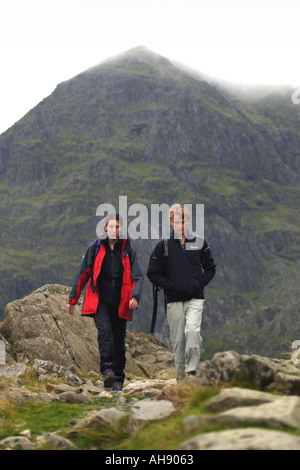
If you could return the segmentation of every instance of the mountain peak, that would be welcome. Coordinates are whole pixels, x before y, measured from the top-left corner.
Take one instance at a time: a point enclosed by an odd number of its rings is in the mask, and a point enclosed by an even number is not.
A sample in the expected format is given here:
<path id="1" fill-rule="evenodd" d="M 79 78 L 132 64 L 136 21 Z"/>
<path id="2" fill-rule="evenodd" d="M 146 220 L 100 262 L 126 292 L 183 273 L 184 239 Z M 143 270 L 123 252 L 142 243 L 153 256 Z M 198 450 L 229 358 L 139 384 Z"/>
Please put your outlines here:
<path id="1" fill-rule="evenodd" d="M 105 60 L 96 66 L 91 69 L 93 69 L 107 65 L 115 64 L 128 63 L 143 63 L 157 65 L 172 65 L 170 60 L 142 45 L 130 49 L 125 51 L 121 53 L 110 57 Z"/>

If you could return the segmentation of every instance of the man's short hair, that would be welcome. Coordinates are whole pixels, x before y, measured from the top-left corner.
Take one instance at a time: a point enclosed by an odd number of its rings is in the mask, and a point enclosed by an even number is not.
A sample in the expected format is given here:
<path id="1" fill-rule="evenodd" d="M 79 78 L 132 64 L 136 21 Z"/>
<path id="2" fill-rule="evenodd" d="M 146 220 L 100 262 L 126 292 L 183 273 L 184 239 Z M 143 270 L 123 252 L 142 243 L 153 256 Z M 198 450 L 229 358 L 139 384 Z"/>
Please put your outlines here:
<path id="1" fill-rule="evenodd" d="M 171 224 L 174 220 L 174 216 L 178 216 L 187 221 L 189 221 L 190 217 L 190 212 L 188 208 L 185 205 L 177 203 L 172 205 L 169 211 L 170 219 Z"/>

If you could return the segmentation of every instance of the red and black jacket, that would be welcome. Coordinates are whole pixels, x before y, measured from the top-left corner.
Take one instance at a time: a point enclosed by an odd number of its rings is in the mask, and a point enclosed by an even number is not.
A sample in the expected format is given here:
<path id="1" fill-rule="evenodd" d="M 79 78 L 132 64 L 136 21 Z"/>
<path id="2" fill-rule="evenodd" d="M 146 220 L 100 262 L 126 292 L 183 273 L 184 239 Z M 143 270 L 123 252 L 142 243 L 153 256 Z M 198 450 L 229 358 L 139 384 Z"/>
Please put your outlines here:
<path id="1" fill-rule="evenodd" d="M 98 278 L 101 271 L 101 267 L 107 251 L 106 244 L 100 239 L 100 248 L 95 257 L 95 248 L 96 244 L 99 240 L 90 244 L 78 268 L 69 297 L 69 304 L 75 305 L 78 301 L 82 291 L 88 282 L 82 309 L 82 316 L 91 316 L 96 315 L 99 301 L 99 287 Z M 131 312 L 129 308 L 129 301 L 133 296 L 139 303 L 143 284 L 143 276 L 138 261 L 135 250 L 128 239 L 122 240 L 121 256 L 123 268 L 121 291 L 119 306 L 119 317 L 127 320 L 131 320 Z"/>

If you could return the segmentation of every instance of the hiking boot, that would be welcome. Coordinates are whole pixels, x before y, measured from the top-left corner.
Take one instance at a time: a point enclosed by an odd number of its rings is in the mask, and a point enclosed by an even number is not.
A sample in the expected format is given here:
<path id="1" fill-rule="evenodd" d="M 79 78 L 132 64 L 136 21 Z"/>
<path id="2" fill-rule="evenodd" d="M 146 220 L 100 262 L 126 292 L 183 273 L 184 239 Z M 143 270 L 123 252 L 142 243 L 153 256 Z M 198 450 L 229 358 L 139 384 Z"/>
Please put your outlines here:
<path id="1" fill-rule="evenodd" d="M 114 372 L 110 369 L 109 369 L 105 371 L 103 375 L 103 384 L 105 388 L 112 387 L 115 382 L 115 376 Z"/>
<path id="2" fill-rule="evenodd" d="M 195 376 L 196 375 L 196 371 L 189 371 L 191 372 L 187 372 L 186 375 L 189 376 Z"/>
<path id="3" fill-rule="evenodd" d="M 113 386 L 112 389 L 112 393 L 116 393 L 122 391 L 123 385 L 123 383 L 122 382 L 118 382 L 116 381 Z"/>

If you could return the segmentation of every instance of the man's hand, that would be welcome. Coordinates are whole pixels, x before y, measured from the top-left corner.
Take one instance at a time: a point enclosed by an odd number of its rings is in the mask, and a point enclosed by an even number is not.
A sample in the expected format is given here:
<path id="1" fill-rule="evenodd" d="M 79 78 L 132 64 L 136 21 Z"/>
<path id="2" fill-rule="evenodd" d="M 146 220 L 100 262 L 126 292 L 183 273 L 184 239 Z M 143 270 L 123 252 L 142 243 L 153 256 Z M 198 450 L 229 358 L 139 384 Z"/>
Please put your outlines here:
<path id="1" fill-rule="evenodd" d="M 129 307 L 132 311 L 132 309 L 136 309 L 138 307 L 138 303 L 136 299 L 135 298 L 131 298 L 129 302 Z"/>
<path id="2" fill-rule="evenodd" d="M 74 311 L 74 305 L 68 304 L 67 308 L 68 312 L 69 315 L 73 315 Z"/>

